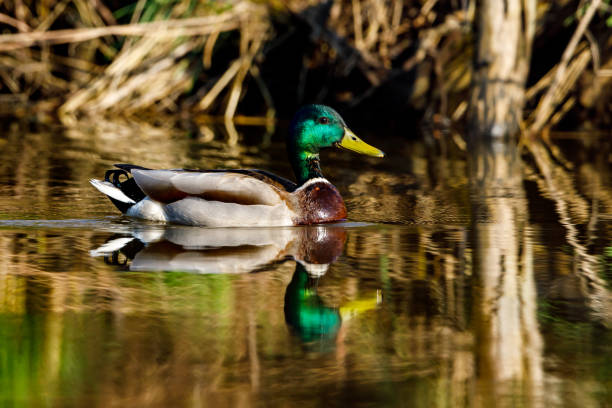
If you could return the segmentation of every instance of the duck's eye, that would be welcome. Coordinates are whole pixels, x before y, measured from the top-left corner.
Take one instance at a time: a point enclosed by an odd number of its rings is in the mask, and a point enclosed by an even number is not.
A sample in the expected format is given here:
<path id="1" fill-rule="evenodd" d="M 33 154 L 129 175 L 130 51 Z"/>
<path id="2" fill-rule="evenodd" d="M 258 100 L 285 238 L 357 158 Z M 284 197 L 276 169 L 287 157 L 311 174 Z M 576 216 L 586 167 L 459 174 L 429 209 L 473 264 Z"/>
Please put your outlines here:
<path id="1" fill-rule="evenodd" d="M 329 123 L 329 119 L 328 118 L 323 116 L 318 119 L 318 123 L 323 124 L 327 124 Z"/>

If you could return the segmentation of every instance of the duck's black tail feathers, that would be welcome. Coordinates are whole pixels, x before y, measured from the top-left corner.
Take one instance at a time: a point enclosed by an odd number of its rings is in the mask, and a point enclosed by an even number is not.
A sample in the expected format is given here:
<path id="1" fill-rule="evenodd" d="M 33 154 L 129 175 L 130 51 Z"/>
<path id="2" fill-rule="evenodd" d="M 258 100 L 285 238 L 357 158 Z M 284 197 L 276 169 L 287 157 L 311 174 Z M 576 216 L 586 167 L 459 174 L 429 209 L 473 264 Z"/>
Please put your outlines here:
<path id="1" fill-rule="evenodd" d="M 117 164 L 118 170 L 115 169 L 106 171 L 104 181 L 91 178 L 90 183 L 100 191 L 106 195 L 111 201 L 122 213 L 126 213 L 129 208 L 146 197 L 144 193 L 138 186 L 133 178 L 128 175 L 132 169 L 147 169 L 140 166 L 125 164 Z"/>

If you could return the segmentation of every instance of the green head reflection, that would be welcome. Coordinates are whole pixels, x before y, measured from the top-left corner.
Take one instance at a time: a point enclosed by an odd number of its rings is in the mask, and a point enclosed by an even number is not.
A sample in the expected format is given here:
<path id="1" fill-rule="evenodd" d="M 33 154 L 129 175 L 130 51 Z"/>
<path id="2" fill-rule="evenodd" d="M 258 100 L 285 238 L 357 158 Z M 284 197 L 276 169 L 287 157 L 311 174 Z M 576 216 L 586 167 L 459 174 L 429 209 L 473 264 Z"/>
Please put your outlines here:
<path id="1" fill-rule="evenodd" d="M 291 281 L 286 290 L 284 310 L 286 322 L 295 332 L 303 342 L 308 343 L 319 340 L 334 339 L 341 326 L 341 317 L 339 308 L 327 307 L 323 302 L 318 295 L 316 289 L 316 285 L 318 278 L 311 278 L 305 268 L 301 263 L 297 262 L 295 271 Z"/>

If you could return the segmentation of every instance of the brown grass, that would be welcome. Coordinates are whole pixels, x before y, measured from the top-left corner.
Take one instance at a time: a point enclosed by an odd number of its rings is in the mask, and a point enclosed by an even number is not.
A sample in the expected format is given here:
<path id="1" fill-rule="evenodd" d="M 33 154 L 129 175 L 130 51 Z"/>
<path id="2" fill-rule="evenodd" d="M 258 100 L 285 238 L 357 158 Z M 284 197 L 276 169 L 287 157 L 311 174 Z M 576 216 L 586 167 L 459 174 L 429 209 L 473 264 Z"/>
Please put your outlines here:
<path id="1" fill-rule="evenodd" d="M 295 20 L 301 21 L 309 30 L 311 47 L 304 47 L 303 63 L 295 85 L 298 103 L 314 100 L 306 90 L 317 89 L 316 101 L 335 98 L 350 107 L 371 103 L 378 91 L 394 87 L 407 106 L 424 113 L 425 121 L 433 123 L 436 116 L 449 123 L 463 121 L 467 110 L 466 96 L 472 80 L 474 2 L 441 2 L 434 0 L 407 2 L 400 0 L 336 0 L 330 3 L 301 0 L 256 2 L 245 0 L 200 3 L 192 10 L 188 0 L 172 2 L 165 11 L 144 22 L 143 17 L 151 2 L 139 0 L 127 24 L 118 24 L 113 14 L 101 0 L 50 0 L 40 3 L 22 0 L 9 0 L 0 6 L 0 100 L 3 112 L 13 110 L 17 113 L 32 110 L 32 102 L 37 102 L 36 110 L 56 111 L 64 123 L 76 123 L 80 116 L 106 115 L 131 117 L 145 113 L 221 114 L 228 122 L 235 116 L 246 90 L 245 81 L 249 80 L 267 109 L 267 118 L 275 115 L 273 92 L 259 73 L 266 46 L 277 40 L 271 26 L 274 15 L 282 15 L 281 22 L 296 31 Z M 600 109 L 609 91 L 602 86 L 610 83 L 609 36 L 594 24 L 604 11 L 594 13 L 602 1 L 595 1 L 576 17 L 577 31 L 558 64 L 551 63 L 549 73 L 526 92 L 529 107 L 537 107 L 524 125 L 534 131 L 559 121 L 567 111 L 583 106 Z M 327 70 L 328 78 L 353 81 L 341 91 L 334 87 L 334 81 L 307 82 L 313 69 Z M 544 22 L 553 2 L 538 8 L 538 19 Z M 577 85 L 592 74 L 597 78 L 583 90 L 577 90 Z M 414 75 L 409 86 L 397 79 L 408 72 Z M 546 27 L 539 27 L 536 36 L 546 36 Z M 237 55 L 232 61 L 227 54 Z M 563 7 L 571 9 L 571 1 Z"/>
<path id="2" fill-rule="evenodd" d="M 48 30 L 59 17 L 67 13 L 68 1 L 59 1 L 42 16 L 34 17 L 26 6 L 16 2 L 14 12 L 18 19 L 0 13 L 0 22 L 14 26 L 19 32 L 0 35 L 0 62 L 5 69 L 0 69 L 0 80 L 10 93 L 24 96 L 25 100 L 31 101 L 31 95 L 41 90 L 48 101 L 53 100 L 60 118 L 65 124 L 74 124 L 80 116 L 109 115 L 130 116 L 144 111 L 165 112 L 178 112 L 181 108 L 180 99 L 192 91 L 199 99 L 192 107 L 197 111 L 224 109 L 226 118 L 230 119 L 234 116 L 244 80 L 249 73 L 259 74 L 254 67 L 254 59 L 261 51 L 261 47 L 269 32 L 268 12 L 265 6 L 245 1 L 215 5 L 226 7 L 223 11 L 211 9 L 194 10 L 192 14 L 205 14 L 183 19 L 187 2 L 177 2 L 170 11 L 168 19 L 148 22 L 138 22 L 145 3 L 141 1 L 129 24 L 117 24 L 111 12 L 100 3 L 75 0 L 73 4 L 83 24 L 92 26 L 52 30 Z M 239 57 L 230 64 L 225 74 L 198 84 L 200 88 L 195 90 L 197 70 L 193 55 L 203 53 L 204 70 L 211 68 L 215 45 L 221 33 L 240 32 Z M 265 97 L 264 101 L 271 107 L 271 99 L 265 85 L 257 78 L 257 83 Z M 100 53 L 111 60 L 108 66 L 100 66 L 93 62 Z M 69 44 L 69 56 L 58 53 L 54 47 L 59 44 Z M 127 38 L 121 48 L 115 49 L 111 46 L 117 38 Z M 55 73 L 69 72 L 70 78 Z"/>

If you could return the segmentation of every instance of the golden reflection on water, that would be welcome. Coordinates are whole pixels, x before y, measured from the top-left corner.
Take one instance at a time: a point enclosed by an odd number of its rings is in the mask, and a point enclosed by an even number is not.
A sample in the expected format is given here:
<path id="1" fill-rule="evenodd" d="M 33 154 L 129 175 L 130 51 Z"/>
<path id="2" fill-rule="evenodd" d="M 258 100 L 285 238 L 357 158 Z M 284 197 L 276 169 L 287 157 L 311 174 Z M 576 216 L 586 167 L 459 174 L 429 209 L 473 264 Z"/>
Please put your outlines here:
<path id="1" fill-rule="evenodd" d="M 343 153 L 326 153 L 324 169 L 346 197 L 351 222 L 339 225 L 301 228 L 216 230 L 152 225 L 123 219 L 87 182 L 114 162 L 134 162 L 153 167 L 261 167 L 288 174 L 282 143 L 261 148 L 262 139 L 256 133 L 232 148 L 224 140 L 161 130 L 104 124 L 91 129 L 40 132 L 8 131 L 0 160 L 0 401 L 9 405 L 200 406 L 298 405 L 303 406 L 389 405 L 410 406 L 603 406 L 612 399 L 612 337 L 609 327 L 609 285 L 612 267 L 612 182 L 609 171 L 610 142 L 593 145 L 576 140 L 560 151 L 540 151 L 526 159 L 499 146 L 483 145 L 466 157 L 458 152 L 442 157 L 421 143 L 398 143 L 397 155 L 384 162 L 366 162 Z"/>
<path id="2" fill-rule="evenodd" d="M 518 382 L 531 405 L 542 405 L 543 389 L 542 340 L 536 317 L 536 298 L 532 243 L 527 218 L 527 203 L 522 183 L 522 165 L 516 145 L 504 143 L 498 140 L 489 140 L 473 144 L 469 155 L 471 192 L 473 198 L 472 237 L 474 280 L 474 317 L 476 324 L 476 341 L 480 349 L 478 371 L 485 388 L 493 391 L 487 396 L 488 404 L 495 404 L 501 397 L 512 395 Z"/>

